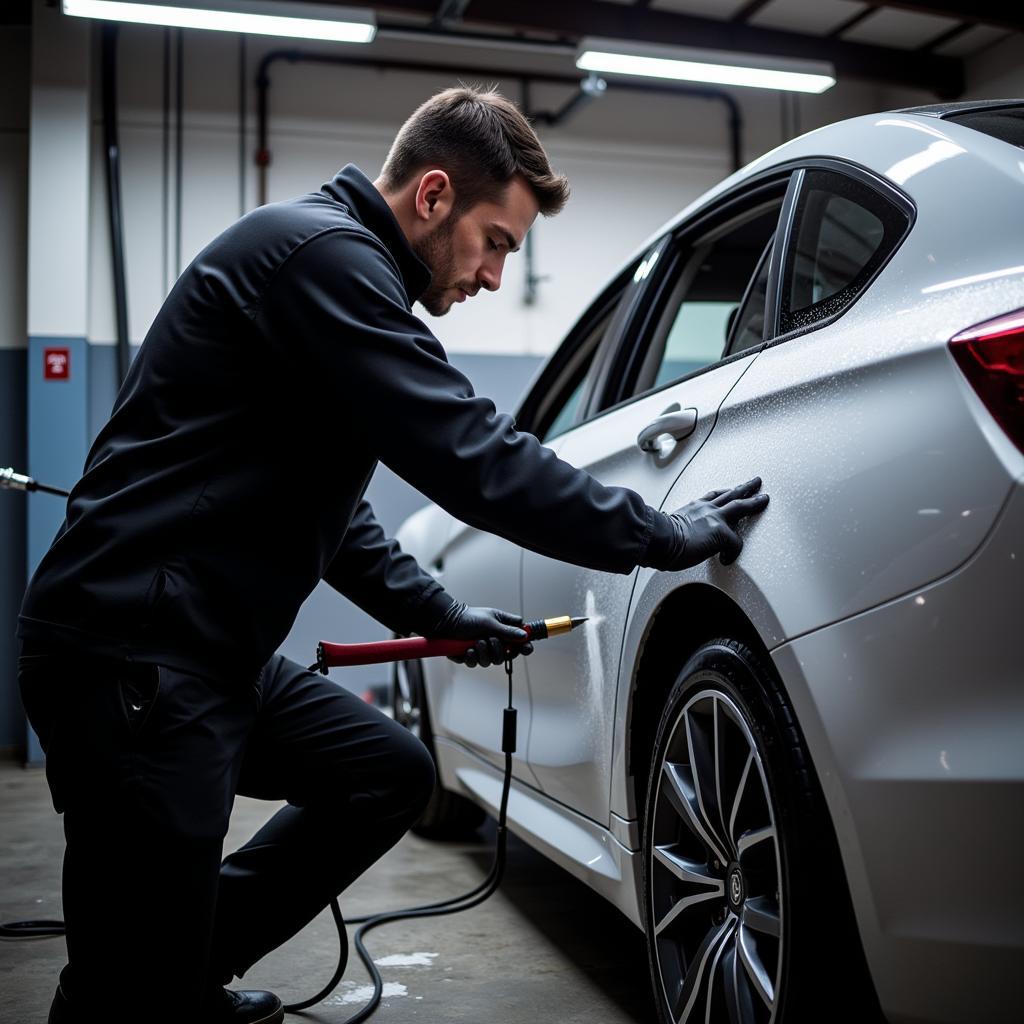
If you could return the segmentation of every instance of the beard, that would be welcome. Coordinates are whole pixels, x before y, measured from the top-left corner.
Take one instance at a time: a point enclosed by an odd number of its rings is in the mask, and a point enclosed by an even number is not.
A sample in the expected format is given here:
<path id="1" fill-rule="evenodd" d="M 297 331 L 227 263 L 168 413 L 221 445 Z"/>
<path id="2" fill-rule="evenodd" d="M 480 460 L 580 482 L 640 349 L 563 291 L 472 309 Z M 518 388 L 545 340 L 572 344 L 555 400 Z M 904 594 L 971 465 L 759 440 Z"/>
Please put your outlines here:
<path id="1" fill-rule="evenodd" d="M 449 216 L 446 220 L 420 241 L 412 245 L 414 252 L 430 269 L 432 277 L 431 283 L 418 300 L 432 316 L 439 317 L 445 315 L 450 309 L 454 300 L 445 298 L 445 293 L 456 287 L 455 277 L 456 273 L 452 240 L 455 224 L 453 217 Z"/>

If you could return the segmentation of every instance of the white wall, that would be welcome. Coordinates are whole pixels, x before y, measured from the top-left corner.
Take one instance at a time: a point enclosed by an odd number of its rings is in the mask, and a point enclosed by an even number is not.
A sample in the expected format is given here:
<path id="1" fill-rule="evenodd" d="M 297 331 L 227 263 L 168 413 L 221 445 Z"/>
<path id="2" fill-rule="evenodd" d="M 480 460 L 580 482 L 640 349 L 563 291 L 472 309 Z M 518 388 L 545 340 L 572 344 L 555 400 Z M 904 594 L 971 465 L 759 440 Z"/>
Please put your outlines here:
<path id="1" fill-rule="evenodd" d="M 1024 98 L 1024 35 L 1014 34 L 972 57 L 966 64 L 967 87 L 964 98 Z"/>
<path id="2" fill-rule="evenodd" d="M 28 206 L 28 144 L 30 57 L 30 31 L 24 27 L 0 26 L 0 348 L 24 348 L 27 343 L 26 315 L 27 283 L 26 267 Z"/>
<path id="3" fill-rule="evenodd" d="M 554 165 L 569 175 L 573 198 L 562 215 L 535 225 L 536 273 L 544 275 L 535 306 L 524 305 L 525 260 L 522 254 L 509 258 L 501 291 L 481 295 L 431 324 L 450 352 L 547 355 L 580 312 L 632 250 L 672 214 L 730 171 L 726 109 L 721 102 L 611 91 L 561 128 L 540 129 Z M 396 129 L 418 103 L 455 80 L 453 76 L 278 62 L 271 70 L 269 199 L 273 201 L 315 189 L 349 160 L 375 178 Z M 140 342 L 165 293 L 164 264 L 174 240 L 163 235 L 163 150 L 162 121 L 163 29 L 124 28 L 121 45 L 121 129 L 130 326 L 132 341 Z M 185 34 L 185 90 L 182 252 L 183 264 L 239 215 L 238 96 L 238 37 L 192 31 Z M 115 332 L 97 106 L 94 136 L 89 337 L 95 343 L 113 343 Z M 927 94 L 845 82 L 821 97 L 800 97 L 800 130 L 864 112 L 932 100 Z M 782 141 L 782 104 L 777 94 L 736 90 L 744 118 L 744 160 L 749 160 Z M 536 85 L 530 98 L 536 110 L 556 110 L 573 92 L 568 86 Z M 493 82 L 518 100 L 521 86 L 498 69 L 464 76 L 467 81 Z M 423 45 L 389 43 L 384 54 L 424 60 Z M 250 84 L 259 58 L 273 42 L 248 41 Z M 255 151 L 255 90 L 249 87 L 248 152 Z M 488 61 L 460 46 L 445 54 L 447 61 Z M 542 66 L 573 74 L 571 59 L 543 57 Z M 247 167 L 246 207 L 256 205 L 255 167 Z M 173 153 L 169 204 L 173 223 Z"/>

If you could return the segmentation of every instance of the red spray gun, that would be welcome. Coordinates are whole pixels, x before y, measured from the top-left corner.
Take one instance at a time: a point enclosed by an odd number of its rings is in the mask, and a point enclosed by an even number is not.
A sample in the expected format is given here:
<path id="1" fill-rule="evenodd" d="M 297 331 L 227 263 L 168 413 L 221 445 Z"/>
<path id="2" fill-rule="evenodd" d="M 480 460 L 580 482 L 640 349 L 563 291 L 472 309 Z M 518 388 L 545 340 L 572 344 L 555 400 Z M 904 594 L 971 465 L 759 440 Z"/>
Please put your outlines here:
<path id="1" fill-rule="evenodd" d="M 323 675 L 332 667 L 351 666 L 420 659 L 426 657 L 463 655 L 474 646 L 475 641 L 413 637 L 368 643 L 339 644 L 323 641 L 318 644 L 316 666 Z M 522 627 L 528 635 L 522 642 L 539 640 L 569 632 L 587 620 L 583 617 L 562 616 L 526 622 Z"/>

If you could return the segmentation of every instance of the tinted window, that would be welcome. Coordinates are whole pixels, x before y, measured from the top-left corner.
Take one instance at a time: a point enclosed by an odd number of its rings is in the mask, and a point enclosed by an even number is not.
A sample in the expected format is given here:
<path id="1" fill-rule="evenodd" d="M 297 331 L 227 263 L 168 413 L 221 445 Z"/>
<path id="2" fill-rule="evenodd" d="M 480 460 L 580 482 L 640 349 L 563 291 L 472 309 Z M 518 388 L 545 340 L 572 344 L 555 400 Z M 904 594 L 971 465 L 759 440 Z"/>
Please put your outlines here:
<path id="1" fill-rule="evenodd" d="M 1024 107 L 987 110 L 983 110 L 950 117 L 949 119 L 1012 145 L 1024 148 Z"/>
<path id="2" fill-rule="evenodd" d="M 908 224 L 906 215 L 875 190 L 855 180 L 833 172 L 809 171 L 797 201 L 780 303 L 780 330 L 784 333 L 838 316 L 852 303 L 902 239 Z"/>
<path id="3" fill-rule="evenodd" d="M 806 200 L 805 211 L 796 239 L 793 258 L 794 262 L 789 289 L 789 309 L 798 310 L 817 305 L 833 297 L 852 284 L 877 251 L 883 239 L 884 229 L 879 217 L 848 199 L 819 190 L 813 190 Z"/>
<path id="4" fill-rule="evenodd" d="M 681 256 L 677 263 L 665 312 L 652 335 L 648 352 L 638 383 L 638 392 L 661 387 L 722 359 L 739 310 L 777 223 L 780 201 L 775 201 Z M 747 338 L 762 336 L 764 316 L 763 286 L 760 308 L 753 301 L 744 312 L 744 333 Z"/>
<path id="5" fill-rule="evenodd" d="M 545 442 L 559 435 L 569 429 L 574 423 L 586 381 L 585 375 L 577 383 L 556 413 L 553 420 L 542 438 Z"/>
<path id="6" fill-rule="evenodd" d="M 652 385 L 656 388 L 696 371 L 720 358 L 736 304 L 727 300 L 694 299 L 683 302 L 670 328 L 656 378 Z"/>
<path id="7" fill-rule="evenodd" d="M 616 308 L 617 299 L 597 321 L 587 334 L 566 366 L 565 372 L 561 374 L 541 403 L 541 411 L 537 434 L 540 440 L 545 443 L 572 428 L 576 423 L 579 408 L 593 363 L 601 341 L 608 329 Z"/>
<path id="8" fill-rule="evenodd" d="M 735 319 L 728 348 L 728 354 L 743 352 L 758 346 L 763 342 L 767 291 L 772 241 L 770 241 L 763 254 L 756 274 L 749 287 L 747 295 Z"/>

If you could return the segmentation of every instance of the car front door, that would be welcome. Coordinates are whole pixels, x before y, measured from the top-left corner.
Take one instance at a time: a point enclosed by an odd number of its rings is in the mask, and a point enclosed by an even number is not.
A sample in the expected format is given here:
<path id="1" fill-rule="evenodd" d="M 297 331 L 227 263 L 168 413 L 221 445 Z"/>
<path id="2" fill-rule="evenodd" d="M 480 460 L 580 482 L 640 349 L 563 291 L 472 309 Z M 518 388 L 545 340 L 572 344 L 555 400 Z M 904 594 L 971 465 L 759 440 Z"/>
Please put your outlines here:
<path id="1" fill-rule="evenodd" d="M 640 268 L 654 258 L 655 264 L 637 297 L 631 319 L 592 396 L 592 416 L 565 433 L 558 455 L 607 484 L 630 487 L 657 508 L 713 430 L 720 405 L 751 364 L 763 343 L 764 299 L 774 267 L 772 240 L 785 190 L 785 179 L 702 217 L 700 223 L 654 248 Z M 585 628 L 540 645 L 526 663 L 532 701 L 532 719 L 527 756 L 535 779 L 546 794 L 596 822 L 616 826 L 609 818 L 609 794 L 615 726 L 614 713 L 622 634 L 636 574 L 618 575 L 588 570 L 528 552 L 522 557 L 523 603 L 529 614 L 587 616 Z"/>
<path id="2" fill-rule="evenodd" d="M 626 280 L 618 279 L 596 300 L 537 378 L 517 415 L 517 426 L 535 433 L 542 442 L 556 452 L 564 440 L 565 431 L 578 417 L 590 384 L 595 358 L 612 326 L 623 296 Z M 444 659 L 436 659 L 428 666 L 427 682 L 434 732 L 462 745 L 501 769 L 505 765 L 501 745 L 502 710 L 507 702 L 507 680 L 502 666 L 469 668 Z M 433 569 L 451 594 L 472 605 L 489 606 L 524 613 L 529 619 L 547 615 L 548 611 L 522 605 L 520 568 L 523 550 L 509 541 L 457 521 Z M 524 760 L 531 723 L 531 697 L 522 659 L 513 674 L 513 700 L 518 712 L 517 751 L 513 759 L 513 774 L 518 780 L 537 785 Z"/>

